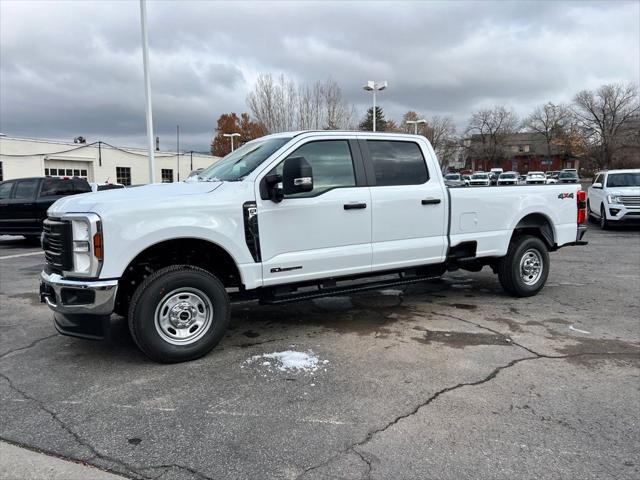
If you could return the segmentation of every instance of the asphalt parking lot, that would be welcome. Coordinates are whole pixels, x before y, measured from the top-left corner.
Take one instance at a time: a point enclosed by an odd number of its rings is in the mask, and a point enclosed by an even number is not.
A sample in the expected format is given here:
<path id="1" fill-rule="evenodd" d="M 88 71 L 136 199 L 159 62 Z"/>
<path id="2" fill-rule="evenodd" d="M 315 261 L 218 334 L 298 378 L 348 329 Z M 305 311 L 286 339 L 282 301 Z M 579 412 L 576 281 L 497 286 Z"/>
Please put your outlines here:
<path id="1" fill-rule="evenodd" d="M 243 478 L 375 478 L 600 479 L 639 478 L 640 462 L 640 230 L 602 231 L 594 225 L 587 234 L 588 246 L 563 249 L 552 255 L 552 268 L 546 288 L 536 297 L 516 300 L 503 294 L 497 279 L 487 268 L 479 273 L 455 272 L 439 280 L 406 288 L 271 307 L 248 304 L 235 305 L 229 334 L 210 355 L 190 363 L 164 366 L 150 362 L 135 348 L 122 319 L 115 319 L 115 336 L 110 342 L 90 342 L 57 335 L 48 309 L 38 302 L 37 285 L 43 257 L 33 245 L 16 238 L 0 238 L 0 437 L 4 440 L 136 478 L 172 479 Z M 260 355 L 288 350 L 306 352 L 318 361 L 308 370 L 280 370 L 276 361 Z"/>

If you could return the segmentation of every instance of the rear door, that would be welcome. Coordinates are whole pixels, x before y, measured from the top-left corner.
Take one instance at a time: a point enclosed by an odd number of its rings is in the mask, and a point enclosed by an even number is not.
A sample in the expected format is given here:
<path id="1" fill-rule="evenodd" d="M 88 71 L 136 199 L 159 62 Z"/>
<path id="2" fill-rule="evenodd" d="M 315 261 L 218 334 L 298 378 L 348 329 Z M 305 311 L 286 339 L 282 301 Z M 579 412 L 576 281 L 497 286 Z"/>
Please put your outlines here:
<path id="1" fill-rule="evenodd" d="M 445 208 L 446 210 L 445 188 L 436 172 L 429 172 L 426 157 L 431 154 L 414 141 L 393 139 L 360 139 L 360 143 L 367 170 L 367 175 L 370 185 L 372 209 L 372 270 L 377 271 L 396 269 L 411 266 L 439 263 L 444 260 L 447 246 Z"/>

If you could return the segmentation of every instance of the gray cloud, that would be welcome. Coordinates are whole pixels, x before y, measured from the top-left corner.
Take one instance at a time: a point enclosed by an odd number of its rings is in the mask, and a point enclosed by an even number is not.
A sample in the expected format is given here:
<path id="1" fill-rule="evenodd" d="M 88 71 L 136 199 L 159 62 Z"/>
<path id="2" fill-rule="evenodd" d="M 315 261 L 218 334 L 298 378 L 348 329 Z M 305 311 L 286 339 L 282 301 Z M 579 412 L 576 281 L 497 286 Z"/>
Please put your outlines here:
<path id="1" fill-rule="evenodd" d="M 343 88 L 348 100 L 363 114 L 371 99 L 360 87 L 367 79 L 388 80 L 391 87 L 378 100 L 389 117 L 398 119 L 408 108 L 427 114 L 452 114 L 460 127 L 474 108 L 497 103 L 510 105 L 521 115 L 540 102 L 569 100 L 576 91 L 612 81 L 639 82 L 640 6 L 639 2 L 387 2 L 148 2 L 155 126 L 166 147 L 173 144 L 176 124 L 180 123 L 186 149 L 207 150 L 216 119 L 221 113 L 246 111 L 245 98 L 259 72 L 284 73 L 303 83 L 333 77 Z M 70 139 L 77 135 L 140 146 L 145 144 L 144 96 L 141 62 L 138 2 L 4 2 L 0 3 L 0 131 L 12 135 Z"/>

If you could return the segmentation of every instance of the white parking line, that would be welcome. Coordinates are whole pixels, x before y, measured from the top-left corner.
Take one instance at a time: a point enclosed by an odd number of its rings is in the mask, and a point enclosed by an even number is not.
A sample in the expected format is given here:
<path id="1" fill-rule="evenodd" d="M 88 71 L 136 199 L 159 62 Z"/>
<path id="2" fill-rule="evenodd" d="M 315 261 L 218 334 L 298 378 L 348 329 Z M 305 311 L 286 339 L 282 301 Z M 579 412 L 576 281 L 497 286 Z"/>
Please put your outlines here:
<path id="1" fill-rule="evenodd" d="M 12 255 L 4 256 L 0 257 L 0 260 L 7 259 L 22 257 L 29 256 L 45 254 L 44 253 L 43 251 L 39 251 L 37 252 L 25 253 Z"/>

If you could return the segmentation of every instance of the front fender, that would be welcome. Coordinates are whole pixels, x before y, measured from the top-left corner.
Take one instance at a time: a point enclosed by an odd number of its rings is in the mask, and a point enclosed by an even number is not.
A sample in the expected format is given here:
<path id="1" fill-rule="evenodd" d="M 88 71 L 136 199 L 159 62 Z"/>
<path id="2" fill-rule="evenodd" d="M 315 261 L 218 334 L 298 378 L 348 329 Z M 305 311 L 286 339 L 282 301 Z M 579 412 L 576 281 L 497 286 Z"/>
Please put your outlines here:
<path id="1" fill-rule="evenodd" d="M 203 240 L 217 245 L 227 251 L 237 265 L 254 262 L 245 243 L 240 243 L 235 239 L 244 239 L 244 234 L 240 208 L 235 217 L 232 212 L 222 213 L 203 215 L 168 214 L 163 217 L 158 217 L 143 219 L 133 222 L 123 222 L 122 219 L 108 218 L 103 221 L 104 227 L 104 263 L 101 271 L 100 278 L 120 278 L 128 265 L 135 257 L 148 248 L 161 242 L 183 238 L 190 238 Z"/>

